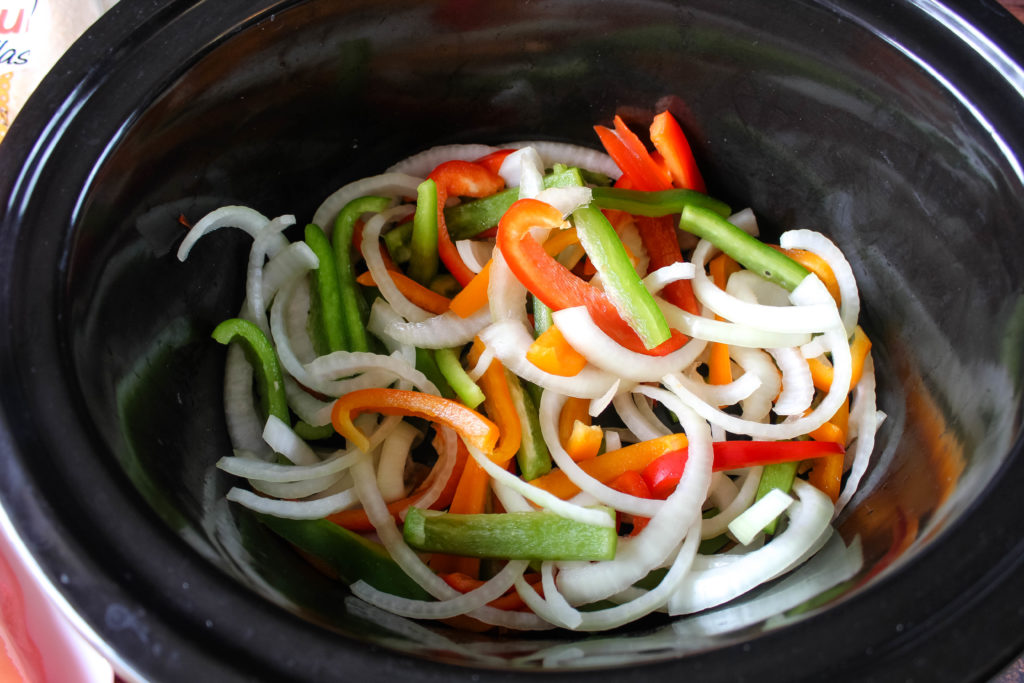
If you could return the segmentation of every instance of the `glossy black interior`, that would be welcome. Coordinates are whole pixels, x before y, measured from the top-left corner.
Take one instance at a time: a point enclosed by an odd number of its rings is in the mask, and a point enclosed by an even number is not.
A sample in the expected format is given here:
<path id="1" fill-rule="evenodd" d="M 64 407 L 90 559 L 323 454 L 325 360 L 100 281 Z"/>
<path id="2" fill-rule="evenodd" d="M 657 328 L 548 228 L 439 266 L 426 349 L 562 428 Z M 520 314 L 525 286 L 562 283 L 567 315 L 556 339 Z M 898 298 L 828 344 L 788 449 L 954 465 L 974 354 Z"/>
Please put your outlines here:
<path id="1" fill-rule="evenodd" d="M 1020 249 L 1024 180 L 1017 157 L 1024 148 L 1024 76 L 1012 58 L 1024 55 L 1024 29 L 1005 30 L 1003 10 L 981 3 L 945 11 L 926 2 L 787 2 L 736 1 L 487 3 L 455 0 L 428 2 L 156 2 L 121 0 L 48 77 L 0 149 L 0 368 L 0 492 L 4 508 L 44 571 L 129 675 L 155 680 L 369 680 L 378 678 L 512 680 L 543 668 L 538 653 L 563 654 L 549 666 L 565 678 L 582 678 L 598 666 L 609 680 L 694 675 L 705 681 L 757 680 L 984 680 L 1024 646 L 1024 525 L 1015 502 L 1024 479 L 1020 440 L 1024 257 Z M 845 536 L 862 535 L 869 563 L 862 575 L 896 562 L 834 604 L 793 621 L 716 640 L 689 640 L 658 618 L 608 636 L 476 634 L 397 620 L 361 607 L 221 498 L 232 482 L 212 465 L 228 448 L 220 404 L 222 349 L 208 338 L 211 328 L 238 309 L 247 246 L 245 237 L 225 230 L 202 241 L 184 265 L 174 255 L 182 224 L 223 203 L 248 204 L 268 215 L 296 213 L 301 224 L 332 189 L 436 143 L 546 137 L 594 145 L 592 125 L 618 114 L 639 124 L 666 106 L 685 124 L 713 195 L 756 210 L 768 232 L 796 226 L 822 229 L 844 249 L 858 277 L 879 373 L 880 407 L 887 413 L 874 468 L 841 528 Z M 966 29 L 974 24 L 994 38 L 988 43 Z"/>

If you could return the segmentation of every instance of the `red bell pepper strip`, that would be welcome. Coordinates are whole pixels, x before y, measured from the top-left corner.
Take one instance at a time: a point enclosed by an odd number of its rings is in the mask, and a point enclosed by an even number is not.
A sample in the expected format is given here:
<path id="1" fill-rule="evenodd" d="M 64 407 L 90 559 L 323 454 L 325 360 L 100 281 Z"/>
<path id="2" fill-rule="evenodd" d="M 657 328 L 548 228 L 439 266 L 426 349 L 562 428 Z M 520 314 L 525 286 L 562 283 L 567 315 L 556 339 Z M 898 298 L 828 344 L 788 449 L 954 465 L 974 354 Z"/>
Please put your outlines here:
<path id="1" fill-rule="evenodd" d="M 501 149 L 477 159 L 473 162 L 486 168 L 495 174 L 499 173 L 501 167 L 506 157 L 515 151 L 514 149 Z"/>
<path id="2" fill-rule="evenodd" d="M 655 116 L 650 127 L 650 136 L 653 144 L 662 157 L 676 187 L 704 192 L 706 187 L 684 133 L 676 120 L 667 110 Z"/>
<path id="3" fill-rule="evenodd" d="M 713 471 L 720 471 L 785 462 L 805 460 L 844 452 L 843 446 L 835 443 L 808 441 L 725 441 L 713 443 L 714 457 Z M 651 462 L 641 473 L 654 498 L 664 499 L 674 491 L 684 471 L 687 459 L 687 449 L 680 449 L 666 454 Z"/>
<path id="4" fill-rule="evenodd" d="M 671 216 L 653 217 L 636 216 L 636 222 L 639 234 L 649 257 L 649 270 L 653 271 L 683 260 L 673 219 Z M 661 295 L 665 300 L 694 315 L 699 314 L 699 307 L 690 280 L 678 280 L 667 285 L 661 290 Z"/>
<path id="5" fill-rule="evenodd" d="M 608 485 L 615 490 L 636 497 L 649 499 L 653 497 L 646 482 L 639 472 L 632 470 L 628 470 L 617 477 Z M 646 517 L 632 516 L 633 528 L 629 535 L 634 536 L 640 533 L 646 527 L 650 520 Z M 619 512 L 617 521 L 621 526 L 623 513 Z"/>
<path id="6" fill-rule="evenodd" d="M 646 191 L 656 191 L 670 189 L 672 185 L 671 177 L 667 171 L 656 163 L 641 141 L 625 124 L 618 115 L 614 118 L 615 131 L 601 126 L 593 126 L 607 152 L 631 182 L 635 189 Z"/>
<path id="7" fill-rule="evenodd" d="M 535 227 L 559 228 L 563 222 L 561 213 L 549 204 L 532 199 L 524 199 L 516 202 L 503 216 L 499 225 L 497 243 L 509 267 L 521 283 L 536 297 L 553 310 L 585 305 L 598 326 L 618 343 L 630 350 L 656 356 L 664 355 L 679 348 L 687 339 L 675 329 L 668 340 L 651 349 L 647 349 L 636 333 L 628 325 L 605 294 L 579 278 L 546 253 L 544 249 L 528 232 Z"/>
<path id="8" fill-rule="evenodd" d="M 484 416 L 458 402 L 422 392 L 377 388 L 358 390 L 347 394 L 336 400 L 332 409 L 332 423 L 336 431 L 364 452 L 369 451 L 369 440 L 353 423 L 352 419 L 359 414 L 367 412 L 418 417 L 449 426 L 468 444 L 489 455 L 493 451 L 499 436 L 499 427 Z"/>
<path id="9" fill-rule="evenodd" d="M 449 196 L 484 197 L 494 194 L 504 187 L 504 180 L 498 175 L 485 167 L 471 162 L 454 160 L 440 164 L 427 176 L 437 184 L 438 240 L 438 249 L 440 258 L 454 278 L 464 287 L 472 280 L 475 273 L 466 266 L 448 232 L 444 214 L 444 206 Z"/>

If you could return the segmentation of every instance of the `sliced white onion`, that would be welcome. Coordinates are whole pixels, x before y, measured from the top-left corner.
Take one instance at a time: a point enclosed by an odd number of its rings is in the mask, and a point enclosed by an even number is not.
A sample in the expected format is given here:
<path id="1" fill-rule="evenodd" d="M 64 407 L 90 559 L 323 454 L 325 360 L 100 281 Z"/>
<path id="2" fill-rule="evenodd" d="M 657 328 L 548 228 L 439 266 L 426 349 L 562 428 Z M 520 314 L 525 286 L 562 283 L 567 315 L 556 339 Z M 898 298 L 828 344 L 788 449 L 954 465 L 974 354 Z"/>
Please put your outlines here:
<path id="1" fill-rule="evenodd" d="M 815 337 L 805 344 L 801 345 L 800 349 L 803 356 L 808 359 L 822 357 L 825 353 L 825 349 L 819 338 Z"/>
<path id="2" fill-rule="evenodd" d="M 687 465 L 676 488 L 649 522 L 641 533 L 631 538 L 621 539 L 616 555 L 613 560 L 578 566 L 563 567 L 557 579 L 560 590 L 572 604 L 583 604 L 606 598 L 620 593 L 645 576 L 653 569 L 664 565 L 678 549 L 691 525 L 700 522 L 701 510 L 710 482 L 713 456 L 708 425 L 693 412 L 667 392 L 662 391 L 668 401 L 667 406 L 678 415 L 689 441 Z"/>
<path id="3" fill-rule="evenodd" d="M 728 528 L 730 523 L 753 503 L 757 492 L 763 471 L 763 467 L 750 467 L 744 472 L 741 485 L 732 500 L 724 507 L 720 507 L 720 512 L 710 517 L 703 519 L 701 533 L 703 539 L 713 538 L 725 532 Z"/>
<path id="4" fill-rule="evenodd" d="M 701 240 L 694 252 L 693 261 L 696 266 L 693 288 L 698 300 L 718 315 L 730 321 L 769 331 L 792 333 L 812 333 L 819 332 L 833 325 L 838 318 L 838 312 L 834 304 L 820 303 L 798 306 L 766 306 L 743 301 L 729 294 L 715 285 L 703 270 L 713 251 L 713 247 L 709 241 Z"/>
<path id="5" fill-rule="evenodd" d="M 465 239 L 455 241 L 456 249 L 466 266 L 474 273 L 478 273 L 482 271 L 485 265 L 489 260 L 494 247 L 493 242 L 483 240 Z"/>
<path id="6" fill-rule="evenodd" d="M 261 294 L 263 302 L 271 302 L 280 289 L 310 271 L 318 268 L 319 260 L 310 247 L 304 242 L 299 241 L 291 244 L 265 264 L 263 272 Z"/>
<path id="7" fill-rule="evenodd" d="M 543 175 L 544 169 L 544 164 L 535 148 L 527 146 L 519 149 L 505 157 L 498 172 L 508 187 L 519 187 L 519 199 L 534 198 L 544 189 Z"/>
<path id="8" fill-rule="evenodd" d="M 436 146 L 420 152 L 398 162 L 389 167 L 385 172 L 394 173 L 409 174 L 415 176 L 425 177 L 439 165 L 449 161 L 475 161 L 499 150 L 495 147 L 481 144 L 449 144 Z"/>
<path id="9" fill-rule="evenodd" d="M 233 448 L 256 453 L 267 460 L 273 457 L 273 452 L 262 438 L 263 421 L 256 406 L 253 390 L 254 371 L 241 346 L 237 344 L 230 344 L 226 355 L 224 381 L 224 409 L 228 435 Z"/>
<path id="10" fill-rule="evenodd" d="M 411 365 L 408 361 L 393 355 L 389 356 L 365 352 L 336 351 L 319 357 L 304 367 L 315 382 L 331 383 L 324 386 L 346 388 L 344 384 L 335 384 L 339 378 L 348 377 L 373 370 L 379 370 L 391 373 L 395 378 L 410 382 L 421 391 L 435 395 L 441 395 L 436 386 L 421 372 Z M 342 395 L 332 391 L 323 392 L 329 395 Z"/>
<path id="11" fill-rule="evenodd" d="M 350 201 L 366 196 L 381 196 L 401 198 L 406 197 L 416 197 L 418 186 L 425 178 L 407 174 L 395 172 L 360 179 L 343 186 L 327 197 L 315 211 L 312 222 L 322 228 L 329 237 L 333 231 L 334 224 L 340 212 Z"/>
<path id="12" fill-rule="evenodd" d="M 616 376 L 591 366 L 585 366 L 576 376 L 566 377 L 554 375 L 541 370 L 526 359 L 526 353 L 534 339 L 524 323 L 517 320 L 503 320 L 492 324 L 480 331 L 479 336 L 485 345 L 490 348 L 506 368 L 521 378 L 547 389 L 568 396 L 590 399 L 602 397 L 618 380 Z"/>
<path id="13" fill-rule="evenodd" d="M 289 500 L 309 499 L 314 496 L 318 499 L 324 498 L 323 494 L 341 481 L 345 473 L 339 472 L 321 477 L 317 479 L 310 479 L 293 482 L 267 482 L 257 479 L 248 480 L 251 488 L 257 492 L 275 498 Z"/>
<path id="14" fill-rule="evenodd" d="M 390 304 L 382 299 L 377 299 L 372 306 L 367 328 L 371 332 L 379 337 L 386 336 L 402 344 L 409 344 L 419 348 L 434 349 L 458 347 L 470 342 L 490 321 L 490 311 L 485 307 L 465 319 L 450 311 L 429 317 L 420 321 L 408 322 L 401 317 Z"/>
<path id="15" fill-rule="evenodd" d="M 186 235 L 179 246 L 177 256 L 180 261 L 185 261 L 196 242 L 205 235 L 215 230 L 225 227 L 237 227 L 247 232 L 254 238 L 264 230 L 270 219 L 253 209 L 243 206 L 224 206 L 212 211 L 196 222 Z M 288 243 L 284 235 L 279 235 L 268 248 L 268 253 L 274 255 L 286 247 Z"/>
<path id="16" fill-rule="evenodd" d="M 505 320 L 512 320 L 520 322 L 525 326 L 528 322 L 526 311 L 527 290 L 518 280 L 509 268 L 500 249 L 495 249 L 493 253 L 488 285 L 488 300 L 492 321 L 497 322 Z"/>
<path id="17" fill-rule="evenodd" d="M 552 206 L 561 212 L 563 218 L 567 217 L 575 210 L 590 203 L 593 197 L 592 191 L 589 187 L 570 186 L 566 187 L 555 187 L 544 189 L 536 195 L 536 199 Z"/>
<path id="18" fill-rule="evenodd" d="M 814 387 L 812 381 L 810 369 L 807 362 L 797 348 L 793 347 L 784 348 L 770 348 L 766 350 L 773 357 L 782 374 L 782 390 L 775 402 L 774 409 L 776 414 L 785 416 L 802 414 L 810 407 L 814 394 Z"/>
<path id="19" fill-rule="evenodd" d="M 441 428 L 435 442 L 438 458 L 431 470 L 421 494 L 417 500 L 416 506 L 422 508 L 428 508 L 437 501 L 451 476 L 457 460 L 458 437 L 452 429 L 446 426 Z M 401 513 L 404 520 L 405 513 Z"/>
<path id="20" fill-rule="evenodd" d="M 401 421 L 383 442 L 377 467 L 377 484 L 382 496 L 386 502 L 392 502 L 406 496 L 406 487 L 404 478 L 406 466 L 413 443 L 420 435 L 419 431 L 407 422 Z"/>
<path id="21" fill-rule="evenodd" d="M 548 141 L 517 141 L 504 146 L 515 149 L 529 146 L 534 148 L 540 155 L 546 167 L 550 167 L 557 163 L 561 163 L 568 166 L 573 166 L 603 174 L 613 179 L 617 179 L 623 173 L 607 154 L 594 149 L 573 144 Z"/>
<path id="22" fill-rule="evenodd" d="M 320 519 L 330 515 L 353 507 L 359 501 L 352 488 L 324 498 L 303 501 L 293 500 L 283 500 L 265 497 L 244 489 L 233 487 L 226 495 L 227 500 L 238 503 L 256 512 L 286 519 Z"/>
<path id="23" fill-rule="evenodd" d="M 703 351 L 706 343 L 701 340 L 691 340 L 680 348 L 663 356 L 650 356 L 634 352 L 624 348 L 612 339 L 594 323 L 586 307 L 580 306 L 552 312 L 552 318 L 569 344 L 595 366 L 626 379 L 638 382 L 655 381 L 666 374 L 678 371 L 690 365 Z"/>
<path id="24" fill-rule="evenodd" d="M 842 511 L 856 492 L 861 480 L 866 472 L 875 444 L 875 436 L 879 422 L 876 408 L 875 375 L 873 360 L 870 354 L 865 360 L 861 377 L 853 392 L 850 414 L 851 431 L 856 433 L 854 448 L 853 461 L 836 504 L 836 516 Z"/>
<path id="25" fill-rule="evenodd" d="M 612 403 L 618 415 L 626 426 L 639 440 L 644 441 L 653 439 L 673 433 L 656 416 L 646 398 L 642 395 L 629 392 L 624 392 L 616 395 Z"/>
<path id="26" fill-rule="evenodd" d="M 679 281 L 692 279 L 695 273 L 695 269 L 692 263 L 679 261 L 663 267 L 649 273 L 643 280 L 644 285 L 651 293 L 656 293 L 669 284 Z"/>
<path id="27" fill-rule="evenodd" d="M 612 387 L 606 392 L 604 396 L 597 398 L 591 400 L 588 409 L 588 414 L 592 417 L 598 417 L 609 406 L 619 392 L 621 380 L 616 380 Z"/>
<path id="28" fill-rule="evenodd" d="M 216 464 L 217 468 L 229 474 L 250 479 L 257 479 L 269 482 L 290 482 L 314 479 L 344 471 L 353 465 L 358 453 L 353 450 L 339 450 L 326 459 L 310 465 L 288 465 L 254 460 L 245 457 L 233 456 L 222 457 Z"/>
<path id="29" fill-rule="evenodd" d="M 525 560 L 511 560 L 496 575 L 475 589 L 448 599 L 430 601 L 405 598 L 381 591 L 360 580 L 350 586 L 353 594 L 369 603 L 393 613 L 410 618 L 427 619 L 444 619 L 454 617 L 484 607 L 487 603 L 496 599 L 512 587 L 517 577 L 521 577 L 529 562 Z"/>
<path id="30" fill-rule="evenodd" d="M 759 229 L 754 212 L 748 207 L 731 215 L 728 219 L 728 221 L 745 232 L 756 237 L 759 235 Z"/>
<path id="31" fill-rule="evenodd" d="M 287 294 L 286 306 L 283 312 L 284 322 L 284 330 L 287 336 L 293 352 L 302 365 L 311 361 L 317 356 L 309 330 L 310 294 L 309 278 L 300 278 Z"/>
<path id="32" fill-rule="evenodd" d="M 741 545 L 747 545 L 770 524 L 774 521 L 787 509 L 793 504 L 794 499 L 780 489 L 774 488 L 767 493 L 734 519 L 728 526 L 729 530 Z"/>
<path id="33" fill-rule="evenodd" d="M 833 509 L 831 501 L 826 495 L 798 478 L 794 483 L 793 490 L 799 500 L 789 508 L 788 524 L 784 530 L 760 549 L 738 556 L 728 564 L 706 569 L 693 569 L 669 601 L 669 614 L 674 615 L 691 613 L 722 604 L 781 574 L 806 552 L 817 545 L 823 533 L 827 532 Z"/>
<path id="34" fill-rule="evenodd" d="M 320 459 L 306 443 L 286 424 L 279 418 L 272 415 L 266 421 L 263 431 L 263 438 L 274 451 L 286 457 L 291 462 L 297 465 L 311 465 L 319 463 Z"/>
<path id="35" fill-rule="evenodd" d="M 761 387 L 741 402 L 743 419 L 755 422 L 764 422 L 768 420 L 775 399 L 781 390 L 781 373 L 768 353 L 760 349 L 747 348 L 738 346 L 730 346 L 730 355 L 733 361 L 742 368 L 745 372 L 756 375 L 761 381 Z"/>
<path id="36" fill-rule="evenodd" d="M 258 325 L 265 333 L 269 333 L 269 325 L 266 319 L 265 311 L 269 302 L 264 298 L 263 273 L 267 256 L 270 255 L 270 249 L 285 228 L 294 223 L 294 216 L 283 216 L 271 220 L 255 238 L 250 251 L 247 269 L 245 289 L 246 297 L 243 307 L 242 317 Z"/>
<path id="37" fill-rule="evenodd" d="M 685 374 L 679 374 L 675 375 L 683 385 L 697 397 L 709 405 L 718 406 L 733 405 L 746 399 L 761 387 L 762 381 L 754 372 L 745 372 L 736 379 L 727 384 L 719 385 L 710 384 L 704 381 L 695 370 Z"/>
<path id="38" fill-rule="evenodd" d="M 780 247 L 805 249 L 819 256 L 827 262 L 836 279 L 840 295 L 840 314 L 848 335 L 852 335 L 858 320 L 860 307 L 859 294 L 852 268 L 841 250 L 830 240 L 821 233 L 805 229 L 785 231 L 780 237 Z"/>
<path id="39" fill-rule="evenodd" d="M 698 316 L 656 297 L 656 301 L 670 327 L 677 329 L 688 336 L 706 341 L 753 348 L 764 348 L 798 346 L 810 340 L 810 333 L 785 333 L 762 330 L 738 323 L 717 320 L 712 317 Z"/>

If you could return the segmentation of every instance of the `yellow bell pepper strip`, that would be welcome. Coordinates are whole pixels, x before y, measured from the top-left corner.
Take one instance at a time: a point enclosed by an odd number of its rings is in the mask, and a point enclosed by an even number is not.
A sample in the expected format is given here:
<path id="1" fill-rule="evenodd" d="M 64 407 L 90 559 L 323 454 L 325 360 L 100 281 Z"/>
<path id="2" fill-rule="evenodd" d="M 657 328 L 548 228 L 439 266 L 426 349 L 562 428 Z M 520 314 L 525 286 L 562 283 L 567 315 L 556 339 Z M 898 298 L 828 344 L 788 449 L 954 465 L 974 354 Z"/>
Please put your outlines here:
<path id="1" fill-rule="evenodd" d="M 488 290 L 490 275 L 491 261 L 489 260 L 480 272 L 476 273 L 469 283 L 451 299 L 450 310 L 462 318 L 467 318 L 488 305 Z"/>
<path id="2" fill-rule="evenodd" d="M 863 372 L 864 363 L 871 348 L 871 342 L 861 327 L 857 326 L 854 331 L 850 344 L 850 348 L 853 366 L 850 389 L 854 387 L 859 381 Z M 822 391 L 828 391 L 831 387 L 833 376 L 833 369 L 817 358 L 808 360 L 814 387 Z"/>
<path id="3" fill-rule="evenodd" d="M 592 421 L 589 412 L 590 400 L 576 397 L 568 397 L 563 405 L 559 415 L 558 428 L 559 443 L 563 445 L 563 449 L 567 444 L 577 421 L 589 427 Z"/>
<path id="4" fill-rule="evenodd" d="M 564 337 L 556 325 L 552 324 L 527 348 L 526 359 L 535 366 L 549 374 L 568 377 L 578 375 L 587 364 L 586 358 L 572 347 Z"/>
<path id="5" fill-rule="evenodd" d="M 433 352 L 439 370 L 460 401 L 469 408 L 475 408 L 484 401 L 485 396 L 478 384 L 468 375 L 462 365 L 459 354 L 459 349 L 438 349 Z"/>
<path id="6" fill-rule="evenodd" d="M 698 168 L 688 141 L 682 129 L 670 112 L 664 111 L 655 116 L 649 130 L 651 140 L 655 148 L 660 154 L 675 186 L 682 188 L 704 192 L 706 186 Z"/>
<path id="7" fill-rule="evenodd" d="M 317 565 L 324 567 L 341 579 L 350 584 L 362 579 L 379 590 L 398 596 L 428 601 L 432 596 L 405 573 L 381 545 L 363 536 L 323 519 L 315 520 L 292 520 L 258 514 L 257 518 L 273 532 L 304 553 L 315 558 Z"/>
<path id="8" fill-rule="evenodd" d="M 453 239 L 464 239 L 473 237 L 486 230 L 498 225 L 502 217 L 519 197 L 519 188 L 513 187 L 488 196 L 445 208 L 446 225 Z M 543 180 L 545 188 L 557 187 L 584 186 L 584 181 L 579 168 L 568 168 L 546 175 Z"/>
<path id="9" fill-rule="evenodd" d="M 610 451 L 579 463 L 582 470 L 602 483 L 607 484 L 627 470 L 640 471 L 653 461 L 668 453 L 686 448 L 688 441 L 684 434 L 672 434 Z M 580 489 L 573 484 L 562 470 L 555 470 L 534 480 L 530 483 L 563 499 L 567 499 L 579 493 Z"/>
<path id="10" fill-rule="evenodd" d="M 535 561 L 593 561 L 614 559 L 617 540 L 615 525 L 598 526 L 564 518 L 548 511 L 537 511 L 488 514 L 456 514 L 410 508 L 406 516 L 403 531 L 404 540 L 415 549 L 428 552 L 438 552 L 482 558 L 521 559 Z M 611 519 L 613 513 L 605 507 Z"/>
<path id="11" fill-rule="evenodd" d="M 418 283 L 397 270 L 387 270 L 399 291 L 414 304 L 431 313 L 442 314 L 450 308 L 450 299 Z M 365 286 L 377 286 L 370 271 L 366 271 L 357 277 L 356 281 Z"/>
<path id="12" fill-rule="evenodd" d="M 313 340 L 318 352 L 322 355 L 334 351 L 347 350 L 342 313 L 341 295 L 337 269 L 331 244 L 321 228 L 314 224 L 308 224 L 305 228 L 304 238 L 306 243 L 318 258 L 319 263 L 310 284 L 310 319 Z"/>
<path id="13" fill-rule="evenodd" d="M 240 343 L 255 373 L 257 392 L 260 398 L 261 412 L 264 417 L 274 416 L 291 425 L 291 420 L 280 366 L 272 343 L 258 326 L 247 320 L 239 318 L 232 318 L 219 323 L 212 333 L 212 337 L 221 344 Z"/>
<path id="14" fill-rule="evenodd" d="M 358 352 L 369 352 L 369 344 L 366 332 L 366 325 L 369 308 L 356 282 L 352 258 L 352 245 L 356 222 L 363 214 L 383 211 L 391 205 L 391 200 L 385 197 L 367 196 L 350 201 L 341 211 L 335 221 L 332 239 L 335 266 L 338 274 L 338 284 L 340 301 L 339 305 L 343 321 L 347 350 Z"/>
<path id="15" fill-rule="evenodd" d="M 663 314 L 634 267 L 622 242 L 611 224 L 600 210 L 591 205 L 576 209 L 572 215 L 580 241 L 601 277 L 605 295 L 612 303 L 622 317 L 637 334 L 647 349 L 654 348 L 670 339 L 671 331 Z"/>
<path id="16" fill-rule="evenodd" d="M 694 206 L 687 206 L 682 211 L 679 227 L 701 238 L 706 239 L 748 269 L 790 291 L 794 290 L 810 273 L 807 269 L 789 257 L 771 248 L 745 232 L 714 212 Z"/>
<path id="17" fill-rule="evenodd" d="M 375 388 L 358 390 L 345 395 L 336 400 L 332 408 L 332 423 L 336 431 L 364 452 L 369 450 L 369 440 L 351 421 L 361 413 L 372 412 L 388 415 L 401 415 L 421 418 L 450 427 L 467 443 L 488 455 L 492 452 L 499 438 L 499 429 L 493 422 L 477 412 L 455 401 L 420 392 L 395 389 L 382 389 Z"/>
<path id="18" fill-rule="evenodd" d="M 438 190 L 436 182 L 429 178 L 419 184 L 417 191 L 417 199 L 410 242 L 410 258 L 407 273 L 412 279 L 424 286 L 428 286 L 438 272 Z"/>
<path id="19" fill-rule="evenodd" d="M 620 344 L 631 350 L 652 355 L 663 355 L 677 349 L 685 342 L 685 338 L 676 331 L 669 340 L 652 349 L 648 349 L 604 293 L 574 275 L 550 256 L 529 232 L 535 227 L 559 228 L 563 224 L 561 213 L 549 204 L 532 199 L 524 199 L 516 202 L 502 217 L 497 234 L 497 243 L 509 267 L 526 288 L 552 310 L 582 305 L 587 307 L 596 324 Z"/>
<path id="20" fill-rule="evenodd" d="M 465 161 L 452 160 L 441 164 L 432 171 L 428 177 L 437 183 L 437 242 L 439 256 L 451 275 L 463 286 L 469 283 L 474 274 L 464 263 L 448 231 L 445 220 L 444 206 L 449 196 L 485 197 L 493 194 L 505 187 L 502 177 L 480 165 Z"/>
<path id="21" fill-rule="evenodd" d="M 598 455 L 604 438 L 603 429 L 597 425 L 587 425 L 578 420 L 574 422 L 568 441 L 565 445 L 565 450 L 573 461 L 578 462 L 590 459 Z"/>
<path id="22" fill-rule="evenodd" d="M 552 466 L 551 456 L 541 430 L 537 405 L 529 391 L 524 388 L 523 384 L 516 375 L 506 370 L 505 372 L 510 392 L 521 426 L 521 442 L 516 457 L 521 477 L 527 482 L 550 472 Z"/>
<path id="23" fill-rule="evenodd" d="M 464 443 L 460 440 L 458 444 L 456 462 L 451 475 L 438 498 L 430 507 L 434 509 L 442 509 L 448 507 L 452 500 L 466 463 L 471 459 Z M 371 532 L 375 530 L 364 509 L 359 508 L 334 513 L 326 518 L 329 522 L 356 532 Z M 401 517 L 410 507 L 418 502 L 425 493 L 425 486 L 405 498 L 394 501 L 386 506 L 388 511 L 396 522 L 401 522 Z"/>

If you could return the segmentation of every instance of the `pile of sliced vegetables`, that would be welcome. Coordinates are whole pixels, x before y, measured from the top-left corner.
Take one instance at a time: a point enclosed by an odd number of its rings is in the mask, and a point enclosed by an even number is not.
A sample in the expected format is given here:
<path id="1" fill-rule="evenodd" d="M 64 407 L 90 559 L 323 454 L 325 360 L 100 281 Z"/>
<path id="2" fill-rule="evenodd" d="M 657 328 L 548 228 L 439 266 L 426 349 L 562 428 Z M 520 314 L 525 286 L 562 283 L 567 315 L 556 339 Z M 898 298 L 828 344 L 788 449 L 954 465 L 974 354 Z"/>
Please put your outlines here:
<path id="1" fill-rule="evenodd" d="M 212 336 L 226 346 L 225 411 L 234 453 L 217 463 L 223 471 L 248 480 L 227 498 L 256 512 L 266 525 L 350 584 L 355 596 L 401 616 L 430 619 L 464 618 L 507 628 L 608 630 L 659 610 L 677 616 L 715 608 L 804 564 L 832 539 L 834 560 L 813 565 L 818 592 L 849 578 L 860 567 L 859 546 L 835 538 L 831 523 L 852 497 L 866 469 L 882 415 L 876 409 L 870 342 L 858 324 L 859 298 L 850 265 L 829 239 L 808 229 L 784 232 L 776 246 L 759 241 L 752 211 L 736 212 L 708 195 L 680 125 L 665 111 L 649 127 L 653 151 L 616 116 L 613 128 L 594 127 L 607 152 L 548 142 L 438 147 L 408 159 L 384 173 L 345 185 L 325 200 L 300 238 L 285 237 L 295 217 L 266 218 L 248 207 L 225 206 L 196 221 L 179 248 L 183 261 L 201 236 L 221 227 L 240 227 L 253 237 L 241 313 L 217 326 Z"/>

